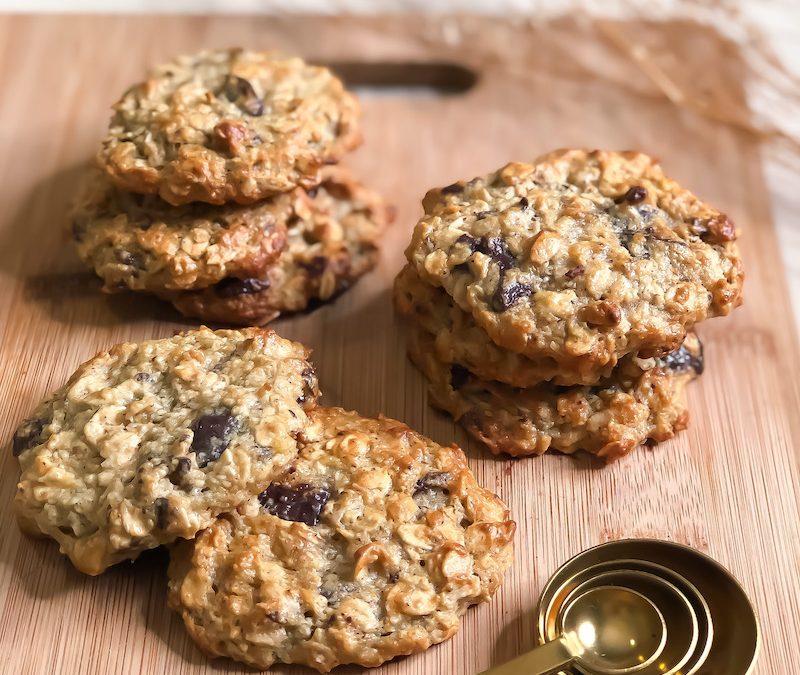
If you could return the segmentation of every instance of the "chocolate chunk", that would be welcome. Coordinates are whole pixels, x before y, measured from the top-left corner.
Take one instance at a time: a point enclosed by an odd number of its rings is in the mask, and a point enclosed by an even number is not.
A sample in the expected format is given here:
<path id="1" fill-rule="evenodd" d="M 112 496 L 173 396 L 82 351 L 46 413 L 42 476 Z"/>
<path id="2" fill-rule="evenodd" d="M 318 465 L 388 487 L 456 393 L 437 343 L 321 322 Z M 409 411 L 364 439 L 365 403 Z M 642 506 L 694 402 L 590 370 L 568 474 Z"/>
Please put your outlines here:
<path id="1" fill-rule="evenodd" d="M 228 412 L 204 415 L 198 418 L 192 427 L 194 434 L 191 445 L 192 450 L 195 454 L 198 467 L 203 468 L 213 461 L 217 460 L 229 445 L 232 437 L 238 428 L 238 419 Z"/>
<path id="2" fill-rule="evenodd" d="M 474 213 L 476 220 L 481 220 L 485 218 L 493 212 L 489 210 L 481 210 L 483 211 L 478 211 Z"/>
<path id="3" fill-rule="evenodd" d="M 719 214 L 713 217 L 705 219 L 693 218 L 691 222 L 691 226 L 692 232 L 708 243 L 717 244 L 735 240 L 737 235 L 735 224 L 724 214 Z"/>
<path id="4" fill-rule="evenodd" d="M 450 382 L 451 386 L 455 391 L 461 388 L 471 379 L 471 374 L 469 370 L 458 364 L 451 365 L 450 374 Z"/>
<path id="5" fill-rule="evenodd" d="M 315 256 L 309 262 L 302 263 L 302 267 L 313 277 L 319 277 L 324 273 L 328 265 L 328 259 L 324 256 Z"/>
<path id="6" fill-rule="evenodd" d="M 224 92 L 229 101 L 236 103 L 238 107 L 249 115 L 257 117 L 262 115 L 264 111 L 263 100 L 258 97 L 253 87 L 249 81 L 245 79 L 231 74 L 226 79 L 224 88 Z"/>
<path id="7" fill-rule="evenodd" d="M 141 383 L 150 382 L 152 378 L 150 374 L 142 372 L 137 372 L 134 377 L 134 380 Z"/>
<path id="8" fill-rule="evenodd" d="M 502 275 L 492 299 L 492 306 L 495 311 L 500 312 L 505 312 L 520 300 L 530 296 L 532 291 L 530 285 L 519 282 L 512 282 L 506 285 Z"/>
<path id="9" fill-rule="evenodd" d="M 522 197 L 519 202 L 518 205 L 520 209 L 525 210 L 529 207 L 529 201 L 526 197 Z"/>
<path id="10" fill-rule="evenodd" d="M 185 478 L 191 469 L 191 460 L 187 457 L 178 457 L 176 459 L 175 466 L 168 476 L 169 479 L 172 484 L 178 486 L 182 485 Z"/>
<path id="11" fill-rule="evenodd" d="M 398 571 L 393 571 L 388 575 L 388 579 L 390 583 L 394 584 L 395 583 L 399 580 L 400 575 Z"/>
<path id="12" fill-rule="evenodd" d="M 448 472 L 432 471 L 426 474 L 416 482 L 414 494 L 415 496 L 422 492 L 436 489 L 445 490 L 451 481 L 451 476 Z"/>
<path id="13" fill-rule="evenodd" d="M 16 457 L 26 450 L 38 444 L 40 440 L 41 433 L 44 427 L 50 421 L 42 419 L 35 419 L 24 422 L 20 429 L 14 435 L 12 441 L 12 454 Z"/>
<path id="14" fill-rule="evenodd" d="M 167 527 L 169 520 L 169 506 L 168 499 L 164 497 L 159 497 L 154 502 L 154 508 L 156 519 L 156 524 L 157 528 L 163 530 Z"/>
<path id="15" fill-rule="evenodd" d="M 615 199 L 615 203 L 620 203 L 637 204 L 642 202 L 647 196 L 647 190 L 641 186 L 632 186 L 621 196 Z"/>
<path id="16" fill-rule="evenodd" d="M 462 234 L 456 241 L 456 243 L 465 245 L 473 252 L 479 250 L 480 246 L 480 242 L 475 238 L 468 234 Z"/>
<path id="17" fill-rule="evenodd" d="M 464 187 L 463 183 L 457 182 L 444 187 L 440 189 L 441 194 L 459 194 L 463 191 Z"/>
<path id="18" fill-rule="evenodd" d="M 137 269 L 144 269 L 144 261 L 142 256 L 136 254 L 126 253 L 122 253 L 119 257 L 121 262 L 125 265 Z"/>
<path id="19" fill-rule="evenodd" d="M 217 283 L 214 288 L 216 294 L 222 298 L 230 298 L 242 295 L 257 293 L 268 288 L 270 284 L 268 280 L 255 278 L 241 279 L 232 277 L 228 277 Z"/>
<path id="20" fill-rule="evenodd" d="M 565 277 L 570 280 L 572 280 L 579 276 L 583 275 L 585 271 L 584 266 L 579 265 L 570 269 L 565 273 Z"/>
<path id="21" fill-rule="evenodd" d="M 700 350 L 698 354 L 694 354 L 684 345 L 660 359 L 662 364 L 666 367 L 674 371 L 685 371 L 690 369 L 694 370 L 697 375 L 701 375 L 704 370 L 704 356 L 702 343 L 700 346 Z"/>
<path id="22" fill-rule="evenodd" d="M 317 380 L 314 368 L 309 366 L 302 371 L 301 375 L 304 385 L 303 391 L 297 399 L 298 403 L 302 404 L 315 398 L 317 391 Z"/>
<path id="23" fill-rule="evenodd" d="M 313 526 L 317 524 L 321 513 L 330 496 L 329 492 L 326 488 L 314 487 L 306 483 L 293 486 L 272 483 L 258 497 L 260 503 L 269 513 L 287 521 L 300 522 Z"/>
<path id="24" fill-rule="evenodd" d="M 511 252 L 506 242 L 502 239 L 498 237 L 482 238 L 477 250 L 491 257 L 494 262 L 503 270 L 513 266 L 516 262 L 516 258 Z"/>

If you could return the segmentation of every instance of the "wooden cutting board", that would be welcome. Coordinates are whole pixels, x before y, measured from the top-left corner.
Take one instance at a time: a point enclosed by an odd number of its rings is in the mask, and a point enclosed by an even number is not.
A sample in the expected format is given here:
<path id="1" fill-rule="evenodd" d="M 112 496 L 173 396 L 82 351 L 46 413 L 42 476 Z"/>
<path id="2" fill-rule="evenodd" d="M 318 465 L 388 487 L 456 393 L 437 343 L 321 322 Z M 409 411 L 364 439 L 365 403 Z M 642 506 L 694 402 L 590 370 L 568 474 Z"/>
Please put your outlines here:
<path id="1" fill-rule="evenodd" d="M 467 612 L 460 634 L 442 646 L 384 666 L 384 673 L 475 673 L 533 647 L 533 609 L 545 580 L 567 557 L 602 541 L 628 536 L 658 537 L 687 543 L 711 554 L 734 572 L 758 607 L 764 640 L 757 673 L 790 674 L 800 649 L 800 610 L 797 443 L 800 439 L 797 345 L 755 137 L 670 104 L 624 51 L 626 43 L 648 46 L 662 74 L 721 110 L 743 109 L 743 67 L 736 50 L 707 29 L 693 24 L 594 24 L 566 19 L 549 24 L 463 18 L 105 18 L 3 17 L 0 21 L 0 234 L 0 436 L 5 444 L 19 420 L 87 358 L 116 342 L 166 336 L 189 325 L 163 305 L 147 298 L 100 295 L 98 283 L 81 268 L 63 231 L 66 209 L 84 161 L 92 155 L 107 122 L 109 104 L 151 64 L 178 53 L 219 46 L 277 47 L 318 60 L 363 64 L 343 70 L 362 82 L 388 79 L 403 84 L 469 84 L 469 74 L 433 63 L 459 63 L 478 77 L 471 90 L 440 95 L 389 88 L 363 90 L 365 143 L 349 163 L 398 206 L 398 222 L 386 237 L 381 267 L 333 305 L 306 316 L 276 322 L 278 332 L 311 345 L 328 403 L 400 419 L 441 442 L 462 444 L 480 481 L 507 500 L 518 523 L 516 562 L 493 602 Z M 638 148 L 659 156 L 670 173 L 739 222 L 747 273 L 746 304 L 731 317 L 702 324 L 708 370 L 690 390 L 692 426 L 671 442 L 639 451 L 608 468 L 589 457 L 550 456 L 513 461 L 488 455 L 448 419 L 428 409 L 423 380 L 404 358 L 404 335 L 392 313 L 389 290 L 426 189 L 489 171 L 511 159 L 526 159 L 559 146 Z M 165 553 L 152 552 L 94 579 L 78 574 L 50 543 L 20 537 L 10 509 L 19 466 L 5 445 L 0 490 L 0 670 L 4 673 L 171 673 L 250 672 L 227 660 L 209 661 L 189 641 L 178 618 L 165 607 Z M 413 69 L 386 66 L 405 62 L 429 64 Z M 276 672 L 311 672 L 277 667 Z"/>

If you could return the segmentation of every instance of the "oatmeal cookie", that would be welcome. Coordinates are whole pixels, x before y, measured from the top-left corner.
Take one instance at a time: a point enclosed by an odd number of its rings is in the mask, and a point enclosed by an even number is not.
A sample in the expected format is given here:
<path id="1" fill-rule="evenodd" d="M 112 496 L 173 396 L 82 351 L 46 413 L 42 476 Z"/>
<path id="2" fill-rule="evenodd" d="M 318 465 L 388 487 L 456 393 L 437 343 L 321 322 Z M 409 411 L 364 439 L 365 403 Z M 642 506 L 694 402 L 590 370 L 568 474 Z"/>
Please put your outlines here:
<path id="1" fill-rule="evenodd" d="M 124 288 L 139 291 L 185 290 L 207 287 L 227 277 L 247 278 L 261 275 L 269 264 L 276 259 L 286 244 L 286 219 L 290 210 L 290 200 L 281 196 L 249 206 L 231 204 L 220 206 L 197 203 L 176 207 L 168 204 L 156 196 L 121 191 L 115 188 L 104 172 L 94 168 L 89 173 L 72 215 L 72 233 L 79 255 L 105 282 L 105 291 L 112 292 Z"/>
<path id="2" fill-rule="evenodd" d="M 169 596 L 170 606 L 181 614 L 192 638 L 211 656 L 228 656 L 263 670 L 278 662 L 304 664 L 323 672 L 345 663 L 374 667 L 396 656 L 419 652 L 454 635 L 468 606 L 489 600 L 511 562 L 515 525 L 502 501 L 478 485 L 458 447 L 441 447 L 394 420 L 364 418 L 337 408 L 316 408 L 302 437 L 300 454 L 281 475 L 264 484 L 262 493 L 231 513 L 222 515 L 193 541 L 177 543 L 171 550 Z"/>
<path id="3" fill-rule="evenodd" d="M 395 280 L 394 291 L 394 303 L 398 311 L 413 321 L 424 331 L 434 337 L 433 346 L 438 359 L 448 364 L 457 364 L 466 368 L 482 380 L 497 380 L 516 387 L 529 387 L 547 381 L 562 385 L 593 384 L 610 375 L 616 362 L 599 371 L 595 368 L 587 368 L 584 362 L 576 362 L 577 371 L 565 371 L 550 357 L 534 359 L 503 348 L 492 342 L 486 332 L 476 324 L 471 315 L 458 307 L 443 289 L 423 282 L 412 265 L 406 265 Z"/>
<path id="4" fill-rule="evenodd" d="M 409 337 L 409 355 L 429 381 L 429 392 L 433 404 L 452 415 L 472 436 L 481 441 L 495 454 L 506 453 L 513 456 L 540 455 L 551 449 L 566 453 L 584 450 L 610 461 L 620 458 L 647 441 L 661 442 L 687 426 L 688 416 L 684 390 L 688 383 L 703 371 L 702 346 L 694 334 L 690 333 L 681 347 L 665 357 L 646 359 L 625 356 L 611 377 L 594 386 L 563 387 L 547 383 L 525 389 L 478 379 L 462 366 L 445 364 L 436 358 L 432 335 L 416 328 Z"/>
<path id="5" fill-rule="evenodd" d="M 563 370 L 601 373 L 623 355 L 639 351 L 644 356 L 660 356 L 679 348 L 689 327 L 707 318 L 727 314 L 740 303 L 743 277 L 736 241 L 737 232 L 732 221 L 666 176 L 655 161 L 642 153 L 562 150 L 541 157 L 532 164 L 513 163 L 488 176 L 429 192 L 424 201 L 426 214 L 417 225 L 406 256 L 425 282 L 442 287 L 500 346 L 535 359 L 551 358 Z"/>
<path id="6" fill-rule="evenodd" d="M 129 191 L 158 194 L 174 206 L 198 200 L 218 205 L 232 200 L 244 204 L 299 186 L 309 188 L 318 183 L 320 166 L 335 161 L 360 142 L 358 101 L 327 68 L 308 65 L 303 60 L 269 52 L 254 52 L 232 49 L 180 57 L 154 69 L 147 80 L 130 88 L 115 105 L 108 132 L 97 158 L 118 186 Z"/>
<path id="7" fill-rule="evenodd" d="M 289 201 L 288 242 L 284 252 L 262 277 L 241 279 L 229 278 L 201 291 L 163 294 L 183 315 L 208 321 L 235 324 L 263 324 L 283 314 L 301 311 L 318 302 L 329 301 L 345 290 L 375 266 L 378 256 L 378 241 L 385 228 L 393 218 L 393 211 L 379 196 L 360 185 L 343 166 L 325 168 L 323 183 L 311 193 L 298 189 L 282 197 Z"/>
<path id="8" fill-rule="evenodd" d="M 17 429 L 12 446 L 22 468 L 14 506 L 22 529 L 54 538 L 80 571 L 96 575 L 118 561 L 135 558 L 142 551 L 179 538 L 190 538 L 212 523 L 217 514 L 237 507 L 295 458 L 298 448 L 296 436 L 307 424 L 306 410 L 313 408 L 319 391 L 306 348 L 264 329 L 214 332 L 204 328 L 165 339 L 117 345 L 84 363 L 61 389 L 44 402 Z"/>

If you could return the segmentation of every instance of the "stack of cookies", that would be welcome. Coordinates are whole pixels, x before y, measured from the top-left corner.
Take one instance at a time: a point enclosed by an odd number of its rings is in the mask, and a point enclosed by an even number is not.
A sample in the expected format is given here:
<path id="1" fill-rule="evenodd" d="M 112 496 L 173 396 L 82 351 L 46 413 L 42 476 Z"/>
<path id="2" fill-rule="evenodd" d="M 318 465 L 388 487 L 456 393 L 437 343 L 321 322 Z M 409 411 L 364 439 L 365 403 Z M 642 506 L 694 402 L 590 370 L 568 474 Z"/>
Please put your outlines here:
<path id="1" fill-rule="evenodd" d="M 169 605 L 180 613 L 191 636 L 211 656 L 228 656 L 263 670 L 276 662 L 304 664 L 324 672 L 347 662 L 372 667 L 396 656 L 419 652 L 454 635 L 468 606 L 491 599 L 511 561 L 515 526 L 500 498 L 478 485 L 459 448 L 439 446 L 395 420 L 363 418 L 356 413 L 317 406 L 318 387 L 307 349 L 266 329 L 215 331 L 204 328 L 165 339 L 118 345 L 86 362 L 17 428 L 12 447 L 22 467 L 14 507 L 22 529 L 53 538 L 78 569 L 92 575 L 161 545 L 170 545 Z"/>
<path id="2" fill-rule="evenodd" d="M 736 244 L 737 230 L 729 219 L 666 176 L 655 160 L 641 153 L 559 150 L 529 163 L 512 163 L 489 175 L 428 192 L 423 202 L 425 214 L 417 225 L 406 253 L 408 262 L 394 285 L 397 309 L 410 319 L 409 354 L 428 380 L 431 402 L 449 413 L 493 452 L 534 456 L 552 449 L 567 453 L 583 449 L 612 461 L 644 443 L 663 441 L 688 424 L 685 385 L 703 371 L 702 347 L 692 328 L 703 319 L 726 315 L 741 302 L 743 274 Z"/>
<path id="3" fill-rule="evenodd" d="M 147 80 L 128 89 L 115 105 L 109 131 L 97 155 L 98 167 L 90 170 L 74 211 L 71 231 L 81 258 L 103 279 L 106 292 L 125 290 L 152 293 L 170 302 L 186 317 L 236 324 L 256 324 L 332 299 L 375 265 L 379 235 L 392 218 L 392 211 L 378 195 L 364 188 L 347 169 L 334 163 L 360 143 L 358 101 L 329 70 L 271 52 L 224 50 L 183 57 L 154 69 Z"/>

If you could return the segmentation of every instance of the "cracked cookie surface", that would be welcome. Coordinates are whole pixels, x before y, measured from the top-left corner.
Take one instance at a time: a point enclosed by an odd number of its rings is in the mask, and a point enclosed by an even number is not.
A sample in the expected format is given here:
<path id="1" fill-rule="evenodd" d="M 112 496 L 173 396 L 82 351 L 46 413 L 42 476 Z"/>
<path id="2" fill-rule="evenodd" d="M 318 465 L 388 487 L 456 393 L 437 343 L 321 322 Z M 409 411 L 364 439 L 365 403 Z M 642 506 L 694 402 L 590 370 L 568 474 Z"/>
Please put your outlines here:
<path id="1" fill-rule="evenodd" d="M 42 404 L 18 428 L 11 443 L 22 468 L 14 506 L 22 529 L 52 537 L 80 571 L 95 575 L 118 561 L 135 558 L 141 551 L 181 538 L 189 538 L 210 524 L 219 513 L 237 507 L 297 455 L 297 435 L 307 424 L 306 410 L 314 407 L 319 390 L 306 347 L 281 338 L 271 330 L 213 331 L 203 328 L 165 339 L 117 345 L 82 364 L 67 383 Z"/>
<path id="2" fill-rule="evenodd" d="M 263 324 L 282 314 L 302 311 L 316 303 L 332 300 L 375 266 L 378 258 L 378 243 L 383 232 L 394 216 L 394 210 L 377 194 L 365 188 L 342 166 L 326 167 L 323 173 L 323 182 L 311 193 L 298 189 L 279 198 L 287 203 L 287 244 L 279 258 L 270 265 L 262 277 L 243 279 L 226 279 L 201 291 L 160 294 L 186 316 L 209 321 L 236 324 Z"/>
<path id="3" fill-rule="evenodd" d="M 104 280 L 107 292 L 125 288 L 138 291 L 186 290 L 207 287 L 227 277 L 247 278 L 261 275 L 270 262 L 277 258 L 286 244 L 286 219 L 290 210 L 290 200 L 281 196 L 248 206 L 232 204 L 217 206 L 201 203 L 173 206 L 154 195 L 145 195 L 118 190 L 101 170 L 91 168 L 72 213 L 72 233 L 80 257 Z"/>
<path id="4" fill-rule="evenodd" d="M 433 336 L 415 326 L 408 341 L 409 355 L 428 380 L 431 403 L 449 413 L 474 437 L 485 444 L 494 454 L 506 453 L 514 456 L 540 455 L 551 449 L 566 453 L 584 450 L 610 461 L 625 455 L 641 444 L 667 440 L 688 424 L 688 410 L 685 398 L 685 386 L 703 371 L 702 347 L 695 333 L 689 333 L 680 349 L 662 358 L 640 359 L 636 357 L 625 357 L 610 377 L 593 386 L 576 386 L 564 387 L 547 383 L 525 389 L 479 379 L 461 366 L 445 364 L 436 357 Z"/>
<path id="5" fill-rule="evenodd" d="M 424 281 L 443 288 L 498 345 L 534 359 L 550 358 L 564 371 L 602 374 L 622 356 L 639 351 L 644 356 L 659 356 L 678 349 L 688 329 L 703 319 L 727 314 L 740 303 L 743 277 L 733 222 L 667 177 L 655 161 L 642 153 L 564 150 L 547 154 L 530 164 L 513 163 L 490 175 L 429 192 L 424 201 L 426 214 L 417 225 L 406 256 Z"/>
<path id="6" fill-rule="evenodd" d="M 393 419 L 367 419 L 337 408 L 318 408 L 311 413 L 298 458 L 255 497 L 235 511 L 222 516 L 193 542 L 180 542 L 171 548 L 169 595 L 171 607 L 181 613 L 188 630 L 204 651 L 213 656 L 228 656 L 261 669 L 278 662 L 304 664 L 323 672 L 345 663 L 374 667 L 396 656 L 416 653 L 449 638 L 458 630 L 459 618 L 471 604 L 487 601 L 497 589 L 511 560 L 515 526 L 505 505 L 495 495 L 477 485 L 460 448 L 441 447 Z"/>
<path id="7" fill-rule="evenodd" d="M 254 52 L 232 49 L 179 57 L 154 69 L 147 80 L 130 88 L 115 105 L 108 132 L 97 158 L 118 186 L 129 191 L 159 194 L 165 201 L 177 205 L 199 200 L 217 205 L 227 202 L 251 203 L 298 186 L 309 188 L 318 183 L 320 166 L 337 160 L 360 142 L 358 101 L 327 68 L 308 65 L 300 58 L 287 57 L 274 52 Z"/>

